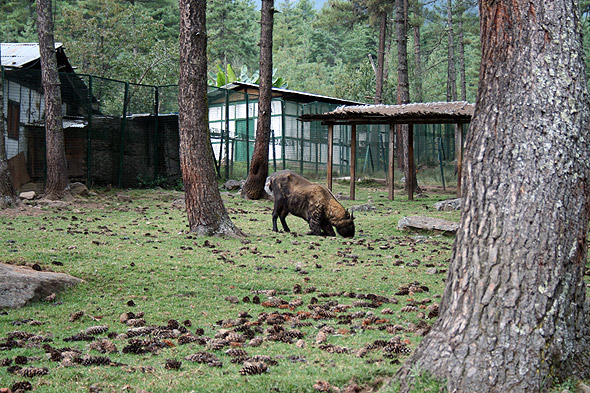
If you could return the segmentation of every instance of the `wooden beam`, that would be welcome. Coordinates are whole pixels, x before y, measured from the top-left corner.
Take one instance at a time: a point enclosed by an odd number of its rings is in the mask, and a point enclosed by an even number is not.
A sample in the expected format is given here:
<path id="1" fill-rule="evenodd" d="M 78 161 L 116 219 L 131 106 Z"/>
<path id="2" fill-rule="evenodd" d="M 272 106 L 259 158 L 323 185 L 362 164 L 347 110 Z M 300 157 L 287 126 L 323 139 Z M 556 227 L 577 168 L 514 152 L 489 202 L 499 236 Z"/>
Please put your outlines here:
<path id="1" fill-rule="evenodd" d="M 351 125 L 351 139 L 350 144 L 351 154 L 350 161 L 351 159 L 350 166 L 350 199 L 355 201 L 355 192 L 356 170 L 356 138 L 357 140 L 356 133 L 357 129 L 356 125 Z"/>
<path id="2" fill-rule="evenodd" d="M 463 141 L 462 134 L 463 128 L 461 123 L 457 123 L 459 124 L 455 124 L 455 140 L 456 144 L 455 148 L 457 161 L 457 189 L 456 194 L 459 199 L 462 196 L 461 189 L 461 179 L 463 156 Z"/>
<path id="3" fill-rule="evenodd" d="M 333 134 L 334 124 L 328 124 L 328 150 L 327 155 L 328 153 L 327 162 L 327 187 L 331 192 L 332 188 L 332 178 L 333 156 Z"/>
<path id="4" fill-rule="evenodd" d="M 414 199 L 414 190 L 413 186 L 415 181 L 415 176 L 414 153 L 414 148 L 413 144 L 414 134 L 413 124 L 408 124 L 407 133 L 408 131 L 408 147 L 407 145 L 408 151 L 408 173 L 409 175 L 407 180 L 406 178 L 406 184 L 409 184 L 408 188 L 408 200 L 413 201 Z"/>
<path id="5" fill-rule="evenodd" d="M 388 179 L 387 183 L 388 187 L 388 200 L 394 200 L 394 174 L 395 162 L 394 151 L 395 129 L 396 127 L 394 123 L 390 123 L 389 128 L 389 137 L 388 150 L 389 148 L 388 157 Z"/>

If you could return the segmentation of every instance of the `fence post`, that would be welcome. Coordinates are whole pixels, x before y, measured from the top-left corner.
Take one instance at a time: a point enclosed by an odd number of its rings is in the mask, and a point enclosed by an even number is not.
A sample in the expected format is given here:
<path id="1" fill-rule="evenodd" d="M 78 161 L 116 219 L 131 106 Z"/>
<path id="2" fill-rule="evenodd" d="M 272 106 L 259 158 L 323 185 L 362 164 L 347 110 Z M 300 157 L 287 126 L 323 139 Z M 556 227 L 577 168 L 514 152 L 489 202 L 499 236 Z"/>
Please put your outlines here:
<path id="1" fill-rule="evenodd" d="M 442 141 L 442 138 L 438 137 L 437 139 L 438 143 L 438 156 L 440 169 L 442 182 L 443 190 L 444 191 L 446 191 L 445 180 L 444 176 L 443 161 Z"/>
<path id="2" fill-rule="evenodd" d="M 276 172 L 277 171 L 276 158 L 275 138 L 274 130 L 271 130 L 271 134 L 273 158 L 273 164 L 274 172 Z"/>
<path id="3" fill-rule="evenodd" d="M 159 150 L 158 141 L 159 116 L 159 87 L 156 85 L 154 95 L 155 93 L 154 100 L 154 111 L 155 115 L 154 124 L 154 176 L 153 174 L 154 180 L 158 179 L 159 171 L 158 148 Z"/>
<path id="4" fill-rule="evenodd" d="M 245 94 L 246 108 L 246 122 L 245 126 L 246 128 L 245 132 L 246 138 L 245 136 L 246 142 L 246 156 L 247 172 L 245 173 L 249 174 L 250 156 L 250 147 L 249 142 L 250 138 L 249 121 L 249 94 L 246 90 Z"/>
<path id="5" fill-rule="evenodd" d="M 226 103 L 225 112 L 226 116 L 225 120 L 226 126 L 226 150 L 225 148 L 226 154 L 225 177 L 226 180 L 229 179 L 229 139 L 230 135 L 229 128 L 229 92 L 227 88 L 225 88 L 225 96 L 226 100 L 225 105 Z"/>
<path id="6" fill-rule="evenodd" d="M 118 187 L 122 188 L 123 167 L 124 161 L 124 147 L 126 127 L 127 119 L 126 120 L 128 107 L 129 86 L 129 82 L 125 82 L 124 93 L 123 111 L 121 127 L 120 142 L 119 170 L 118 183 Z"/>
<path id="7" fill-rule="evenodd" d="M 282 117 L 282 122 L 281 143 L 282 168 L 283 170 L 286 169 L 285 154 L 286 156 L 285 147 L 286 123 L 286 106 L 285 101 L 282 97 L 281 101 Z M 275 170 L 276 172 L 276 167 Z"/>
<path id="8" fill-rule="evenodd" d="M 89 189 L 92 187 L 92 114 L 93 116 L 92 109 L 93 85 L 93 76 L 89 74 L 88 87 L 88 108 L 87 131 L 87 177 L 86 184 Z"/>

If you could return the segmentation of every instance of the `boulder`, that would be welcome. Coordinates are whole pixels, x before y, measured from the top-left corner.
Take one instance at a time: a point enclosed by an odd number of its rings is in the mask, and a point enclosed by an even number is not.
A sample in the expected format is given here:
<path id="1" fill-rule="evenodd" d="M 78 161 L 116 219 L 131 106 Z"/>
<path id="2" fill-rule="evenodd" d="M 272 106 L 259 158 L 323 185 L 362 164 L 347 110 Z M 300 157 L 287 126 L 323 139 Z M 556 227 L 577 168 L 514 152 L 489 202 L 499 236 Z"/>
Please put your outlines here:
<path id="1" fill-rule="evenodd" d="M 11 265 L 0 263 L 0 308 L 17 308 L 25 306 L 28 302 L 43 299 L 64 289 L 75 285 L 84 281 L 83 280 L 63 273 L 58 273 L 39 271 L 34 270 L 24 267 Z"/>
<path id="2" fill-rule="evenodd" d="M 233 191 L 240 190 L 243 186 L 245 183 L 245 181 L 243 180 L 241 181 L 230 179 L 224 184 L 224 188 L 229 191 Z"/>
<path id="3" fill-rule="evenodd" d="M 411 216 L 407 217 L 404 217 L 398 221 L 398 228 L 404 230 L 417 230 L 436 231 L 455 234 L 459 226 L 459 223 L 442 219 L 422 216 Z"/>
<path id="4" fill-rule="evenodd" d="M 18 195 L 21 199 L 30 200 L 34 199 L 36 195 L 36 192 L 34 191 L 25 191 L 27 192 L 22 192 Z"/>
<path id="5" fill-rule="evenodd" d="M 78 182 L 74 182 L 69 185 L 69 189 L 72 195 L 77 196 L 88 197 L 89 195 L 89 191 L 87 187 L 82 183 Z"/>
<path id="6" fill-rule="evenodd" d="M 461 208 L 461 198 L 455 198 L 457 199 L 452 199 L 441 201 L 438 202 L 434 204 L 435 209 L 438 211 L 449 211 L 460 210 Z"/>

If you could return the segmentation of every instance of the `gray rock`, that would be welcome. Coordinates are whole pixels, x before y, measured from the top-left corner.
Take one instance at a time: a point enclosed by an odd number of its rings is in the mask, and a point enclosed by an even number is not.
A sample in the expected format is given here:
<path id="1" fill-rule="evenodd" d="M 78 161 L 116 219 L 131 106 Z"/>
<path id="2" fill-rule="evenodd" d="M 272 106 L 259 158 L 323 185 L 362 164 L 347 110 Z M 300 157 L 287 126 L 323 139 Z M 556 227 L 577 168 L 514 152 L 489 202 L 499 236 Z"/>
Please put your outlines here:
<path id="1" fill-rule="evenodd" d="M 58 200 L 52 200 L 43 198 L 37 201 L 37 205 L 52 208 L 61 209 L 66 208 L 71 205 L 67 202 Z"/>
<path id="2" fill-rule="evenodd" d="M 61 273 L 46 272 L 33 270 L 28 268 L 0 263 L 0 308 L 17 308 L 22 307 L 31 301 L 44 299 L 52 294 L 59 292 L 65 288 L 73 286 L 84 281 L 75 277 Z"/>
<path id="3" fill-rule="evenodd" d="M 88 197 L 89 195 L 89 191 L 87 187 L 82 183 L 78 182 L 74 182 L 69 185 L 69 189 L 73 196 L 74 195 Z"/>
<path id="4" fill-rule="evenodd" d="M 229 191 L 233 191 L 240 190 L 243 186 L 245 184 L 245 180 L 241 180 L 241 181 L 230 179 L 224 184 L 224 188 Z"/>
<path id="5" fill-rule="evenodd" d="M 121 202 L 125 203 L 132 202 L 132 201 L 131 197 L 126 194 L 122 193 L 118 193 L 117 195 L 117 199 Z"/>
<path id="6" fill-rule="evenodd" d="M 376 210 L 376 207 L 373 205 L 369 203 L 367 204 L 351 206 L 350 211 L 359 212 L 363 212 L 372 211 Z"/>
<path id="7" fill-rule="evenodd" d="M 460 210 L 461 206 L 461 198 L 455 198 L 457 199 L 452 199 L 441 201 L 438 202 L 434 204 L 435 209 L 438 211 L 449 211 Z"/>
<path id="8" fill-rule="evenodd" d="M 34 198 L 36 195 L 35 191 L 29 191 L 25 192 L 21 192 L 19 195 L 19 196 L 21 199 L 30 200 L 34 199 Z"/>
<path id="9" fill-rule="evenodd" d="M 419 230 L 434 231 L 455 233 L 460 225 L 456 222 L 436 218 L 421 216 L 411 216 L 409 217 L 404 217 L 398 221 L 398 228 L 404 230 Z"/>

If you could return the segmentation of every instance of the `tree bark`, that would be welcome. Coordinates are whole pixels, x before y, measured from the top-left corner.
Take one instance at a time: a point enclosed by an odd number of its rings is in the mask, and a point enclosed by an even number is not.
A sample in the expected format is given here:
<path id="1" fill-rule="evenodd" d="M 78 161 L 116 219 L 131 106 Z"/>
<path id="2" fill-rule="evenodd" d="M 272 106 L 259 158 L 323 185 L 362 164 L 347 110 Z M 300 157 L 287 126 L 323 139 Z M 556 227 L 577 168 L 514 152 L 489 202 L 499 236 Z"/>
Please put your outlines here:
<path id="1" fill-rule="evenodd" d="M 454 54 L 454 34 L 453 30 L 452 7 L 452 0 L 447 0 L 447 12 L 448 34 L 448 65 L 447 88 L 447 101 L 457 101 L 456 82 L 455 57 Z"/>
<path id="2" fill-rule="evenodd" d="M 274 0 L 262 0 L 261 11 L 261 30 L 260 53 L 260 77 L 258 111 L 258 118 L 255 143 L 253 155 L 248 177 L 241 193 L 242 197 L 249 199 L 262 199 L 265 195 L 264 187 L 268 173 L 268 156 L 271 128 L 272 75 L 272 38 L 274 11 Z"/>
<path id="3" fill-rule="evenodd" d="M 588 378 L 590 374 L 588 308 L 583 277 L 587 255 L 587 235 L 590 216 L 590 153 L 588 149 L 590 112 L 586 85 L 578 6 L 576 0 L 481 0 L 480 5 L 482 54 L 479 86 L 475 112 L 468 135 L 462 190 L 464 197 L 461 219 L 437 322 L 398 375 L 407 391 L 410 367 L 414 364 L 437 377 L 446 379 L 448 392 L 536 392 L 548 390 L 553 382 L 571 377 Z"/>
<path id="4" fill-rule="evenodd" d="M 379 41 L 378 60 L 376 80 L 376 94 L 374 102 L 376 104 L 383 104 L 383 91 L 384 75 L 385 53 L 386 36 L 387 28 L 387 13 L 383 10 L 380 15 L 380 26 Z"/>
<path id="5" fill-rule="evenodd" d="M 414 47 L 414 55 L 415 71 L 416 77 L 414 82 L 416 87 L 416 96 L 415 98 L 416 102 L 423 102 L 422 79 L 422 70 L 421 51 L 421 47 L 420 24 L 413 25 Z"/>
<path id="6" fill-rule="evenodd" d="M 457 18 L 458 38 L 459 62 L 461 98 L 462 101 L 467 101 L 466 84 L 465 56 L 464 42 L 463 21 L 463 15 L 465 11 L 465 7 L 464 0 L 461 0 L 457 8 L 457 12 L 458 20 Z"/>
<path id="7" fill-rule="evenodd" d="M 37 0 L 37 20 L 41 67 L 45 107 L 46 160 L 47 164 L 47 177 L 45 187 L 45 197 L 51 199 L 59 199 L 63 197 L 69 184 L 62 119 L 62 101 L 53 30 L 53 24 L 51 8 L 51 0 Z"/>
<path id="8" fill-rule="evenodd" d="M 213 235 L 244 236 L 243 232 L 235 227 L 228 215 L 222 200 L 216 180 L 214 165 L 213 152 L 211 147 L 208 120 L 207 89 L 207 67 L 206 0 L 180 0 L 180 52 L 179 105 L 180 163 L 184 181 L 186 208 L 190 231 L 203 236 Z"/>
<path id="9" fill-rule="evenodd" d="M 4 114 L 4 106 L 3 108 L 4 98 L 3 94 L 4 90 L 3 86 L 4 82 L 4 71 L 3 67 L 0 67 L 0 209 L 19 205 L 21 204 L 13 185 L 11 175 L 9 170 L 5 145 Z"/>
<path id="10" fill-rule="evenodd" d="M 410 102 L 409 87 L 407 51 L 407 27 L 406 23 L 407 17 L 407 8 L 406 4 L 407 0 L 396 0 L 396 29 L 398 57 L 398 83 L 397 100 L 398 104 L 406 104 Z M 403 167 L 406 181 L 404 186 L 407 193 L 412 186 L 415 193 L 419 190 L 415 176 L 410 176 L 409 159 L 408 150 L 409 139 L 408 135 L 409 131 L 408 125 L 401 125 L 399 127 L 403 150 Z M 409 183 L 408 179 L 413 180 Z"/>

